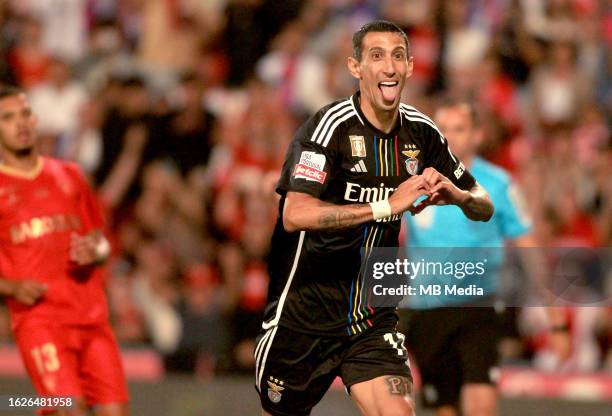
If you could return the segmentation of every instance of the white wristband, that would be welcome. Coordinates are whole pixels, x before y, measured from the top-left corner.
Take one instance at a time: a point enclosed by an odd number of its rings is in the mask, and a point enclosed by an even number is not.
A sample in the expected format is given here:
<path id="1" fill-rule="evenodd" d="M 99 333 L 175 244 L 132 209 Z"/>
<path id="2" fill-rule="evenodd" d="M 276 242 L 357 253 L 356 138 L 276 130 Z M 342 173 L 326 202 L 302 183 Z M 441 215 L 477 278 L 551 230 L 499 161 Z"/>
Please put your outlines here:
<path id="1" fill-rule="evenodd" d="M 385 199 L 380 201 L 369 203 L 373 213 L 373 216 L 375 220 L 391 216 L 392 212 L 388 199 Z"/>

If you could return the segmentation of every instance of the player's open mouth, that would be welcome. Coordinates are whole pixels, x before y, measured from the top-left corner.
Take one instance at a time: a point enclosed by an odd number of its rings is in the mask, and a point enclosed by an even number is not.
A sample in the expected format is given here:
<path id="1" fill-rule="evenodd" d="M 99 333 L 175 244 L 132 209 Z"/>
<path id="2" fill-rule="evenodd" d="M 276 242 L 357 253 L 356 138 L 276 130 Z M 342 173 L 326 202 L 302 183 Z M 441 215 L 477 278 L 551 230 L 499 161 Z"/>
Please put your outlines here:
<path id="1" fill-rule="evenodd" d="M 389 102 L 393 102 L 396 98 L 399 93 L 399 81 L 384 81 L 378 83 L 378 86 L 381 91 L 384 100 Z"/>

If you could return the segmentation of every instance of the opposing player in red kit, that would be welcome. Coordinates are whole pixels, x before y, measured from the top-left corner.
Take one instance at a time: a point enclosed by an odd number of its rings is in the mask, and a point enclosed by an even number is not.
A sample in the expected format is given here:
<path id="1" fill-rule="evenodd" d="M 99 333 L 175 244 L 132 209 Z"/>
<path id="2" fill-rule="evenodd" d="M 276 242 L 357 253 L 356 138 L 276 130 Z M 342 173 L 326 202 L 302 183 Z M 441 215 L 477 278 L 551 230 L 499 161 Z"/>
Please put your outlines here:
<path id="1" fill-rule="evenodd" d="M 5 296 L 9 309 L 13 334 L 35 389 L 40 397 L 70 397 L 74 403 L 72 407 L 45 408 L 41 413 L 65 416 L 86 416 L 91 408 L 96 416 L 126 416 L 128 412 L 128 395 L 118 348 L 110 327 L 100 265 L 109 255 L 109 244 L 101 232 L 103 221 L 94 196 L 76 165 L 40 156 L 36 146 L 36 119 L 25 96 L 20 90 L 10 87 L 0 88 L 0 294 Z"/>

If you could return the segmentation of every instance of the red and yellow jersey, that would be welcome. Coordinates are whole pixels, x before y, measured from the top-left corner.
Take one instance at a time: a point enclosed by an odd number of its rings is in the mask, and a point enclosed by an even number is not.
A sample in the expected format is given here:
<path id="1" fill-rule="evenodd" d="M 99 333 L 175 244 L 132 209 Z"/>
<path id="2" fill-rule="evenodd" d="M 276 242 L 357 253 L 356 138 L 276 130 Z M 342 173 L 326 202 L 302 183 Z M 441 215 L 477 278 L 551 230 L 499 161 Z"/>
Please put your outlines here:
<path id="1" fill-rule="evenodd" d="M 7 298 L 13 329 L 24 320 L 37 319 L 72 324 L 92 324 L 107 320 L 108 314 L 103 283 L 103 274 L 100 267 L 79 267 L 69 259 L 71 233 L 82 235 L 96 229 L 101 229 L 103 225 L 102 215 L 95 197 L 76 164 L 41 157 L 36 168 L 26 173 L 0 165 L 0 277 L 8 279 L 30 279 L 39 281 L 47 285 L 47 290 L 39 302 L 33 306 L 26 306 L 11 298 Z"/>

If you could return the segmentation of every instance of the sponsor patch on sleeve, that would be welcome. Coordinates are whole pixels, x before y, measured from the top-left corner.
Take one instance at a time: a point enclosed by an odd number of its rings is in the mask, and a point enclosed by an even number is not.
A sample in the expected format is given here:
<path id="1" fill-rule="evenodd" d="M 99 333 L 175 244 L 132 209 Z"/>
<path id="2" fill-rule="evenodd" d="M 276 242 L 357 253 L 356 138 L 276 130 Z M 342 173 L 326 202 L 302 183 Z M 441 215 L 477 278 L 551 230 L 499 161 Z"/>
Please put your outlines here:
<path id="1" fill-rule="evenodd" d="M 461 161 L 456 169 L 455 168 L 454 174 L 457 180 L 458 179 L 464 174 L 465 168 Z"/>
<path id="2" fill-rule="evenodd" d="M 310 181 L 315 181 L 324 184 L 326 173 L 324 169 L 326 161 L 325 155 L 310 151 L 303 151 L 298 162 L 295 166 L 293 173 L 293 177 L 303 179 Z"/>

